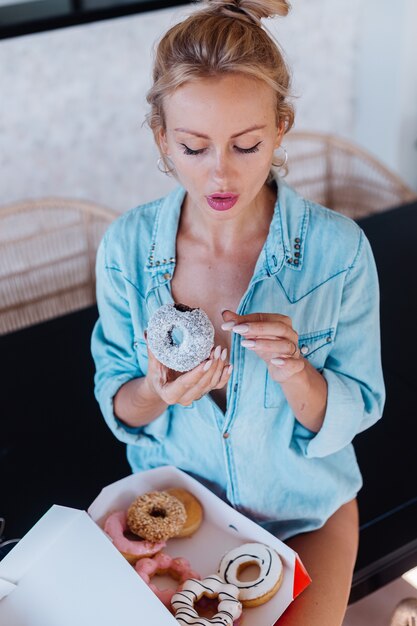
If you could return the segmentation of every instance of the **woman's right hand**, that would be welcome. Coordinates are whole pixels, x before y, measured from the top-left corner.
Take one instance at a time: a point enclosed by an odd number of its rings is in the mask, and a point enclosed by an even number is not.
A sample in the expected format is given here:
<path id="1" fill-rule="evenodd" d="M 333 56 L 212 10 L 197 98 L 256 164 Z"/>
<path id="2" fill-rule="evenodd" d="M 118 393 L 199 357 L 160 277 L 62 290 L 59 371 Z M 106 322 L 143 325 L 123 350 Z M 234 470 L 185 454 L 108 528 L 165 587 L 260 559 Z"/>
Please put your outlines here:
<path id="1" fill-rule="evenodd" d="M 191 370 L 182 374 L 168 368 L 158 361 L 148 346 L 148 371 L 145 379 L 151 391 L 155 393 L 168 405 L 178 404 L 187 406 L 207 393 L 215 389 L 220 389 L 226 385 L 230 377 L 233 367 L 227 360 L 227 349 L 219 346 L 212 350 L 210 357 Z"/>

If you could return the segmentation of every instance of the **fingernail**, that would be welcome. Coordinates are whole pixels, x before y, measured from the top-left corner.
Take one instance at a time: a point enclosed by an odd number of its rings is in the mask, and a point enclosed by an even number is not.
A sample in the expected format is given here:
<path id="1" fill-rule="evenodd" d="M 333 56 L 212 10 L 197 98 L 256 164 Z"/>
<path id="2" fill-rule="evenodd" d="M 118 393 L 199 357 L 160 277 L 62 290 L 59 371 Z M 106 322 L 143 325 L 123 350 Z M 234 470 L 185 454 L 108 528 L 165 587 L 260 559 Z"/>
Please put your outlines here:
<path id="1" fill-rule="evenodd" d="M 278 358 L 274 358 L 270 360 L 273 365 L 284 365 L 286 360 Z"/>
<path id="2" fill-rule="evenodd" d="M 233 321 L 228 321 L 230 322 L 226 322 L 221 325 L 222 330 L 230 330 L 235 326 L 235 322 Z"/>
<path id="3" fill-rule="evenodd" d="M 224 348 L 221 354 L 221 360 L 224 361 L 226 360 L 227 354 L 227 348 Z"/>
<path id="4" fill-rule="evenodd" d="M 221 354 L 222 348 L 221 350 L 221 346 L 217 346 L 214 352 L 214 359 L 218 360 Z"/>
<path id="5" fill-rule="evenodd" d="M 205 372 L 209 370 L 213 362 L 212 360 L 208 360 L 203 367 L 203 371 L 205 371 Z"/>
<path id="6" fill-rule="evenodd" d="M 231 373 L 233 369 L 233 365 L 231 363 L 228 368 L 227 373 L 229 374 Z"/>
<path id="7" fill-rule="evenodd" d="M 239 334 L 244 334 L 248 332 L 249 330 L 249 326 L 246 324 L 238 324 L 240 325 L 235 325 L 233 328 L 233 332 L 235 332 Z"/>
<path id="8" fill-rule="evenodd" d="M 242 340 L 241 343 L 242 346 L 247 348 L 251 348 L 256 346 L 256 342 L 253 340 Z"/>
<path id="9" fill-rule="evenodd" d="M 225 308 L 222 308 L 221 310 L 221 314 L 222 316 L 224 312 L 230 309 Z"/>

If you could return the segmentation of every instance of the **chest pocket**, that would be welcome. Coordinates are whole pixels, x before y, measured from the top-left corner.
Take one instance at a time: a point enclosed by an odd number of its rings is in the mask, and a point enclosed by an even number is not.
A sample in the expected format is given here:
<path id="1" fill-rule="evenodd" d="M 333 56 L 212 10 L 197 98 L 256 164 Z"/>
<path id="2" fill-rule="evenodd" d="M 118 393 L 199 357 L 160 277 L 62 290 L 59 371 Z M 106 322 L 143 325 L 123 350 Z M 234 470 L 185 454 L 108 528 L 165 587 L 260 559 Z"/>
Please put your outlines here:
<path id="1" fill-rule="evenodd" d="M 318 370 L 323 369 L 325 362 L 333 344 L 335 331 L 334 327 L 326 329 L 315 331 L 308 333 L 300 334 L 298 344 L 301 354 L 305 358 Z M 271 379 L 267 371 L 265 386 L 265 408 L 276 408 L 282 405 L 283 397 L 283 393 L 280 384 Z"/>

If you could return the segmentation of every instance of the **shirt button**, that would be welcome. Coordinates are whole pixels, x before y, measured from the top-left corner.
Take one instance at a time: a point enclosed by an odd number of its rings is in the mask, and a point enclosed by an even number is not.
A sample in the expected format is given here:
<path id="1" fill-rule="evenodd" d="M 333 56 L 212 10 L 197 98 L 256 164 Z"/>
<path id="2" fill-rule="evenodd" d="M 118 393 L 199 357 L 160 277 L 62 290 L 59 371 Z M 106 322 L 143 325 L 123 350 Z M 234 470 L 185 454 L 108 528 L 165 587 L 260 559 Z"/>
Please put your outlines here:
<path id="1" fill-rule="evenodd" d="M 226 439 L 230 437 L 228 436 L 230 436 L 228 432 L 224 432 L 226 433 L 223 433 L 223 438 Z"/>
<path id="2" fill-rule="evenodd" d="M 164 279 L 169 280 L 171 278 L 171 274 L 169 273 L 165 273 L 163 276 Z"/>
<path id="3" fill-rule="evenodd" d="M 308 346 L 304 345 L 302 345 L 300 349 L 301 354 L 305 355 L 306 354 L 310 351 L 309 350 Z"/>

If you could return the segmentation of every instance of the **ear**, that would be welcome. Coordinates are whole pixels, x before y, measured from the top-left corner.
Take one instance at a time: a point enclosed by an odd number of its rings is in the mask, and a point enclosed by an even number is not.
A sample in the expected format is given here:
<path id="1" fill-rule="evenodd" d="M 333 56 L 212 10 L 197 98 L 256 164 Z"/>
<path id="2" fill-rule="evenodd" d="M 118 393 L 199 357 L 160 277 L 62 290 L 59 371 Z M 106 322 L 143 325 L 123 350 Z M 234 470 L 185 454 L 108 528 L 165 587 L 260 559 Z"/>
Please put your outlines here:
<path id="1" fill-rule="evenodd" d="M 276 139 L 274 145 L 274 149 L 278 149 L 281 144 L 285 131 L 285 126 L 284 122 L 280 122 L 278 127 L 277 130 Z"/>
<path id="2" fill-rule="evenodd" d="M 162 153 L 163 154 L 167 156 L 169 155 L 169 150 L 166 135 L 166 129 L 161 127 L 161 128 L 156 135 L 155 139 Z"/>

